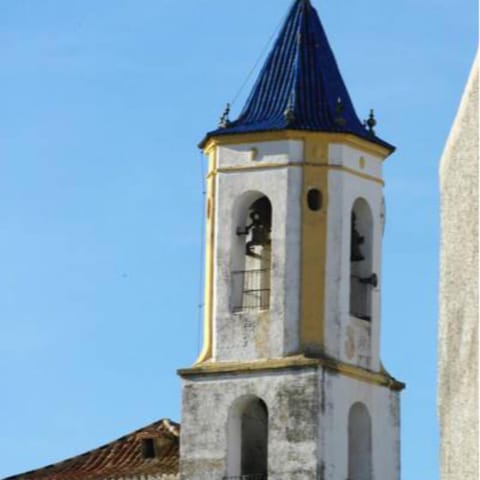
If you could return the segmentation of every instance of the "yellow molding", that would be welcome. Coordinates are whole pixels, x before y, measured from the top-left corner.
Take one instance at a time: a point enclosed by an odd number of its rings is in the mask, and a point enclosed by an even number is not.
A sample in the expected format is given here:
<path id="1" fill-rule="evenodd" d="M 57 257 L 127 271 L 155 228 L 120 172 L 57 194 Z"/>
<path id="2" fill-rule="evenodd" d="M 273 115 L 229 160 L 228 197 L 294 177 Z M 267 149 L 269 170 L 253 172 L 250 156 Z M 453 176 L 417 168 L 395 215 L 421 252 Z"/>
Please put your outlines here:
<path id="1" fill-rule="evenodd" d="M 213 142 L 212 142 L 203 149 L 205 155 L 209 156 L 209 158 L 211 154 L 215 152 L 216 146 L 217 145 Z"/>
<path id="2" fill-rule="evenodd" d="M 288 167 L 298 167 L 302 168 L 304 164 L 295 162 L 286 162 L 281 164 L 277 163 L 258 163 L 243 165 L 227 167 L 220 167 L 213 171 L 208 173 L 208 175 L 215 175 L 219 173 L 237 173 L 241 172 L 258 170 L 273 169 L 280 169 Z"/>
<path id="3" fill-rule="evenodd" d="M 333 144 L 338 143 L 347 145 L 361 150 L 372 155 L 379 157 L 384 160 L 393 153 L 387 148 L 356 136 L 352 134 L 344 133 L 313 132 L 290 130 L 284 130 L 282 131 L 261 132 L 244 134 L 224 135 L 209 138 L 204 148 L 205 152 L 213 146 L 236 145 L 283 140 L 305 140 L 310 139 L 324 141 Z"/>
<path id="4" fill-rule="evenodd" d="M 243 375 L 256 372 L 266 372 L 290 369 L 303 369 L 310 368 L 314 369 L 323 368 L 331 372 L 349 377 L 363 382 L 388 388 L 394 391 L 400 391 L 405 388 L 405 384 L 392 377 L 385 371 L 375 372 L 331 359 L 326 357 L 318 358 L 308 358 L 301 355 L 277 359 L 263 360 L 251 362 L 222 362 L 218 363 L 210 362 L 197 365 L 192 368 L 178 370 L 178 374 L 184 378 L 199 376 L 225 374 L 232 375 Z"/>
<path id="5" fill-rule="evenodd" d="M 323 138 L 315 137 L 308 137 L 304 146 L 304 158 L 302 195 L 301 204 L 302 220 L 301 243 L 300 321 L 300 343 L 302 351 L 306 349 L 324 350 L 325 283 L 325 278 L 327 231 L 328 193 L 328 168 L 318 168 L 319 165 L 327 165 L 328 159 L 328 142 Z M 319 211 L 313 211 L 309 209 L 307 201 L 308 191 L 313 188 L 319 189 L 324 203 Z"/>
<path id="6" fill-rule="evenodd" d="M 209 175 L 207 180 L 206 225 L 205 280 L 204 321 L 203 344 L 203 348 L 196 363 L 202 363 L 212 358 L 213 352 L 213 305 L 214 283 L 214 249 L 215 227 L 215 214 L 216 192 L 215 177 Z M 217 162 L 216 148 L 211 148 L 207 150 L 209 158 L 209 171 L 215 171 Z"/>
<path id="7" fill-rule="evenodd" d="M 260 163 L 252 165 L 245 165 L 230 167 L 223 167 L 212 170 L 207 173 L 207 179 L 220 173 L 239 173 L 249 171 L 271 169 L 280 169 L 290 167 L 304 168 L 306 167 L 323 168 L 331 170 L 335 170 L 342 171 L 367 180 L 373 181 L 382 185 L 385 185 L 384 180 L 375 176 L 363 173 L 350 168 L 339 165 L 335 165 L 324 163 L 319 164 L 319 163 L 304 162 L 300 163 L 294 162 L 286 162 L 281 164 L 265 163 Z"/>

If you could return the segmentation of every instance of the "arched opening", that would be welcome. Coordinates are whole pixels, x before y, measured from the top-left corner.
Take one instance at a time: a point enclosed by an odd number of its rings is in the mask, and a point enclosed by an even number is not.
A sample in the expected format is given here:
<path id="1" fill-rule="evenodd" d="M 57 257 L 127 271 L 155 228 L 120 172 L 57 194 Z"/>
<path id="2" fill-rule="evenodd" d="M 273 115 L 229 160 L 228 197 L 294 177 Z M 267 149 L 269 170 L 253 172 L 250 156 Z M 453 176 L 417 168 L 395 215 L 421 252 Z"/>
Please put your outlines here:
<path id="1" fill-rule="evenodd" d="M 356 403 L 350 408 L 348 423 L 348 480 L 372 480 L 372 443 L 371 420 L 367 407 L 361 403 Z"/>
<path id="2" fill-rule="evenodd" d="M 266 480 L 268 471 L 268 410 L 266 404 L 260 398 L 252 396 L 245 396 L 236 401 L 231 408 L 228 425 L 227 466 L 227 479 L 240 478 L 247 480 Z"/>
<path id="3" fill-rule="evenodd" d="M 350 273 L 350 315 L 367 321 L 371 321 L 372 294 L 372 290 L 377 287 L 378 283 L 377 275 L 372 271 L 373 265 L 373 221 L 370 207 L 364 199 L 358 199 L 353 206 L 351 213 L 351 224 Z"/>
<path id="4" fill-rule="evenodd" d="M 272 250 L 271 246 L 272 208 L 270 200 L 258 192 L 248 192 L 237 202 L 234 245 L 233 252 L 232 297 L 233 304 L 232 308 L 234 312 L 267 310 L 270 306 L 270 282 Z"/>

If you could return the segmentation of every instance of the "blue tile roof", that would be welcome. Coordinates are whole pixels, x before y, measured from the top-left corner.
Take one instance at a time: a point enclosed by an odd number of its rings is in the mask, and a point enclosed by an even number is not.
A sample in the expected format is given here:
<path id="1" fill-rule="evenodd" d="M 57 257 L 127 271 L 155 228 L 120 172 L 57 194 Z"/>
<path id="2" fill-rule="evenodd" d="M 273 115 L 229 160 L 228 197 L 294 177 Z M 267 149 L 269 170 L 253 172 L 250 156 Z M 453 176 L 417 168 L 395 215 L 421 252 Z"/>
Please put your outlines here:
<path id="1" fill-rule="evenodd" d="M 295 0 L 285 22 L 239 118 L 214 131 L 208 133 L 202 144 L 212 136 L 283 130 L 295 130 L 350 133 L 378 144 L 393 152 L 394 147 L 377 137 L 366 128 L 358 118 L 318 15 L 309 0 Z"/>

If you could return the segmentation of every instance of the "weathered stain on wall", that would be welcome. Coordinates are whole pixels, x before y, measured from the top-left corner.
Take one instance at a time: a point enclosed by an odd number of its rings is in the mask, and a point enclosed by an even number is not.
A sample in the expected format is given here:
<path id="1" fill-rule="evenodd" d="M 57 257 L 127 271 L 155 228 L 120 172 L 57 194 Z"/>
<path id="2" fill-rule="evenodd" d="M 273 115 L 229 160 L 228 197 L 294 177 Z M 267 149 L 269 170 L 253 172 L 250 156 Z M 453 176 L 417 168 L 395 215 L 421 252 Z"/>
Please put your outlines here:
<path id="1" fill-rule="evenodd" d="M 241 397 L 252 396 L 262 399 L 268 408 L 269 416 L 269 480 L 299 479 L 304 480 L 345 480 L 348 475 L 348 417 L 351 406 L 360 401 L 371 413 L 372 420 L 373 454 L 372 462 L 376 477 L 391 480 L 399 480 L 400 464 L 399 393 L 384 386 L 376 386 L 328 371 L 321 367 L 306 367 L 299 370 L 283 370 L 245 374 L 212 374 L 189 375 L 184 380 L 183 422 L 181 444 L 181 464 L 182 480 L 209 480 L 239 473 L 229 471 L 227 461 L 229 444 L 228 423 L 230 407 Z"/>

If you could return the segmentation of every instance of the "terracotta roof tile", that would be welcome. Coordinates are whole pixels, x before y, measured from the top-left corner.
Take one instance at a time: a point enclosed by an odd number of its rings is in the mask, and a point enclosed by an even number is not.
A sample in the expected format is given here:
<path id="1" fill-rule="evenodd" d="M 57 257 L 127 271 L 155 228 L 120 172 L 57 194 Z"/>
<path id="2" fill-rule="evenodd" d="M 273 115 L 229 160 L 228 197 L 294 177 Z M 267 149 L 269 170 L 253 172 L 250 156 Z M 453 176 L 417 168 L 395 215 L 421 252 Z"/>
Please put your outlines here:
<path id="1" fill-rule="evenodd" d="M 178 474 L 179 450 L 179 440 L 180 426 L 174 422 L 164 419 L 101 447 L 70 459 L 33 471 L 10 477 L 6 480 L 113 480 L 127 477 L 173 475 Z M 144 440 L 153 440 L 155 454 L 155 458 L 145 458 L 142 448 Z"/>

